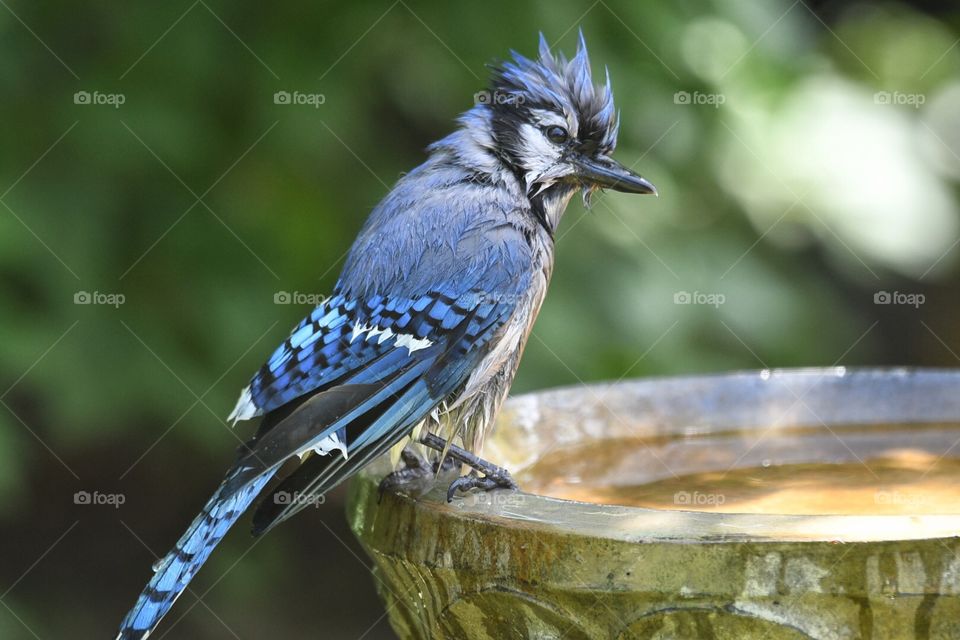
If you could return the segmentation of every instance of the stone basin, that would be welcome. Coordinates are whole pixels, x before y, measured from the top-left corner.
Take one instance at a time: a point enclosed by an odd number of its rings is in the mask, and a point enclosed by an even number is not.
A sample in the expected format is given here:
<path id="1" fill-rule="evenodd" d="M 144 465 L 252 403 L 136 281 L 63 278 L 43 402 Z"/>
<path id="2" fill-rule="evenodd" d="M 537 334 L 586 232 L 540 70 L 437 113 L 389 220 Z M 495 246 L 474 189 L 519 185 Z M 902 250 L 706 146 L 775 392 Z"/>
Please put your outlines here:
<path id="1" fill-rule="evenodd" d="M 392 626 L 400 638 L 691 639 L 960 639 L 960 371 L 831 369 L 781 370 L 656 379 L 574 387 L 512 397 L 484 449 L 484 457 L 511 469 L 524 491 L 468 494 L 447 504 L 443 491 L 453 476 L 377 499 L 377 484 L 390 465 L 383 460 L 366 469 L 351 485 L 348 512 L 351 527 L 374 562 L 374 574 Z"/>

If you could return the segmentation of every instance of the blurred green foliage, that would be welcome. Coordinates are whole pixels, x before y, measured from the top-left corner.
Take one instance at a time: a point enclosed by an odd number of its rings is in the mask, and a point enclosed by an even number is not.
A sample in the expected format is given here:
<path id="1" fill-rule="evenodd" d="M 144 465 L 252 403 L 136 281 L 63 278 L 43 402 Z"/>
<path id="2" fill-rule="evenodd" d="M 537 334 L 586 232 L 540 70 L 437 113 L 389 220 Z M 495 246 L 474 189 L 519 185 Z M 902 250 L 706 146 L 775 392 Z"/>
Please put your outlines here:
<path id="1" fill-rule="evenodd" d="M 222 423 L 241 386 L 309 306 L 274 304 L 276 292 L 329 293 L 355 232 L 392 182 L 423 159 L 423 146 L 445 134 L 487 81 L 484 64 L 515 49 L 532 56 L 539 29 L 561 50 L 573 52 L 577 25 L 584 29 L 597 75 L 608 66 L 623 119 L 617 156 L 659 185 L 659 200 L 604 193 L 588 213 L 575 201 L 558 234 L 558 262 L 552 289 L 528 347 L 515 390 L 635 376 L 786 366 L 893 364 L 957 365 L 960 328 L 956 323 L 960 83 L 957 11 L 934 15 L 902 3 L 676 2 L 400 2 L 235 4 L 202 0 L 192 3 L 85 4 L 4 2 L 0 10 L 0 84 L 3 90 L 4 152 L 0 157 L 0 392 L 0 496 L 11 541 L 36 527 L 37 539 L 4 574 L 10 584 L 72 522 L 72 491 L 107 483 L 156 500 L 120 514 L 138 532 L 162 525 L 149 544 L 168 545 L 212 486 L 238 440 Z M 134 596 L 146 565 L 145 552 L 111 515 L 113 526 L 90 531 L 82 540 L 126 549 L 122 557 L 139 567 L 112 566 L 109 576 L 123 576 L 122 587 L 94 589 L 79 628 L 107 634 Z M 292 561 L 281 543 L 223 584 L 234 600 L 269 599 L 277 566 Z M 13 594 L 28 624 L 55 634 L 63 629 L 39 614 L 50 602 L 31 601 L 30 580 Z M 922 307 L 873 304 L 881 290 L 924 294 Z M 324 94 L 322 106 L 275 104 L 277 91 Z M 75 304 L 77 292 L 123 294 L 123 305 Z M 75 92 L 123 95 L 121 106 L 74 103 Z M 723 305 L 675 303 L 681 293 L 722 294 Z M 277 629 L 267 604 L 243 629 Z M 23 626 L 0 615 L 3 637 L 28 637 Z M 190 629 L 219 638 L 225 631 L 207 618 Z M 50 577 L 79 550 L 51 555 Z M 302 579 L 332 580 L 320 563 Z M 354 563 L 355 584 L 371 579 Z M 40 492 L 59 506 L 36 506 Z M 359 632 L 379 615 L 371 608 Z M 314 585 L 299 585 L 306 603 Z"/>

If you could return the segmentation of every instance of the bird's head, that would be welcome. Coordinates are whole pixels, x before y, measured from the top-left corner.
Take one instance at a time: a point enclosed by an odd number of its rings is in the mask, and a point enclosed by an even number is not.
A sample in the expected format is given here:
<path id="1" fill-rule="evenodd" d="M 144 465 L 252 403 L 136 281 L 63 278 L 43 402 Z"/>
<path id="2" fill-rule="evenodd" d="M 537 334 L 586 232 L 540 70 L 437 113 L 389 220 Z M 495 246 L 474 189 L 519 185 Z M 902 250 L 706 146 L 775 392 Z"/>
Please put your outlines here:
<path id="1" fill-rule="evenodd" d="M 542 33 L 540 37 L 539 58 L 533 61 L 513 51 L 513 60 L 495 66 L 490 90 L 481 94 L 479 109 L 490 109 L 491 138 L 497 154 L 523 181 L 530 197 L 556 186 L 570 192 L 583 187 L 586 196 L 596 189 L 608 188 L 623 192 L 656 194 L 653 184 L 609 157 L 615 148 L 619 125 L 619 114 L 615 110 L 608 72 L 605 85 L 601 87 L 594 86 L 585 40 L 581 31 L 578 49 L 574 58 L 568 61 L 562 54 L 554 57 Z"/>

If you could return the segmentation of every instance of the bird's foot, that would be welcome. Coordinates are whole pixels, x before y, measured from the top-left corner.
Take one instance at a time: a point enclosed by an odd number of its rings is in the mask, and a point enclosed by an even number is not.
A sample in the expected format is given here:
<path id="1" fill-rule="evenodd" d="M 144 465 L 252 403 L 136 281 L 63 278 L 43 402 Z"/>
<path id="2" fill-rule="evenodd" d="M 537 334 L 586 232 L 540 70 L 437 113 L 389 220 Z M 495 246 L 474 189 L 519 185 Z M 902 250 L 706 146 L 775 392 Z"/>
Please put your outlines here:
<path id="1" fill-rule="evenodd" d="M 468 475 L 460 477 L 453 481 L 447 491 L 447 502 L 451 501 L 457 492 L 466 492 L 472 489 L 480 489 L 486 491 L 497 489 L 518 490 L 518 485 L 506 469 L 493 464 L 453 444 L 449 444 L 441 438 L 430 432 L 421 436 L 421 443 L 440 452 L 446 452 L 444 463 L 449 459 L 466 465 L 474 469 Z"/>
<path id="2" fill-rule="evenodd" d="M 474 470 L 467 475 L 459 477 L 450 484 L 447 491 L 447 502 L 451 502 L 458 492 L 468 492 L 473 489 L 479 489 L 483 491 L 488 491 L 496 489 L 501 489 L 518 490 L 519 487 L 508 471 L 498 467 L 499 472 L 492 474 L 486 474 L 481 476 Z"/>
<path id="3" fill-rule="evenodd" d="M 450 457 L 441 461 L 431 463 L 414 451 L 405 448 L 401 452 L 401 456 L 404 466 L 386 475 L 381 481 L 378 487 L 378 502 L 382 499 L 384 492 L 393 491 L 401 487 L 415 483 L 424 483 L 434 477 L 440 472 L 452 469 L 458 463 Z"/>
<path id="4" fill-rule="evenodd" d="M 414 481 L 423 480 L 431 471 L 429 463 L 422 457 L 416 453 L 405 448 L 401 452 L 401 456 L 404 466 L 386 475 L 378 485 L 378 503 L 382 500 L 383 494 L 388 491 L 393 491 Z"/>

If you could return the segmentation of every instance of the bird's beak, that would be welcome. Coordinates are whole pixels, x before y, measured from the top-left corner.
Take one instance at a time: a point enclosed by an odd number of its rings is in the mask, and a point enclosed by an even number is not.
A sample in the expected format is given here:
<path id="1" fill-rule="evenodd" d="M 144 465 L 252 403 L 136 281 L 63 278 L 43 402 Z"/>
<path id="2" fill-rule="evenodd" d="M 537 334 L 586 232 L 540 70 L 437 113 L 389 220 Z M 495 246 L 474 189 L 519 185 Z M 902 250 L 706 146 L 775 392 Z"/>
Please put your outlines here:
<path id="1" fill-rule="evenodd" d="M 589 157 L 585 155 L 577 155 L 573 161 L 575 168 L 575 176 L 583 182 L 603 188 L 609 188 L 626 193 L 647 194 L 657 195 L 657 191 L 654 185 L 638 174 L 611 159 L 605 158 L 600 159 Z"/>

